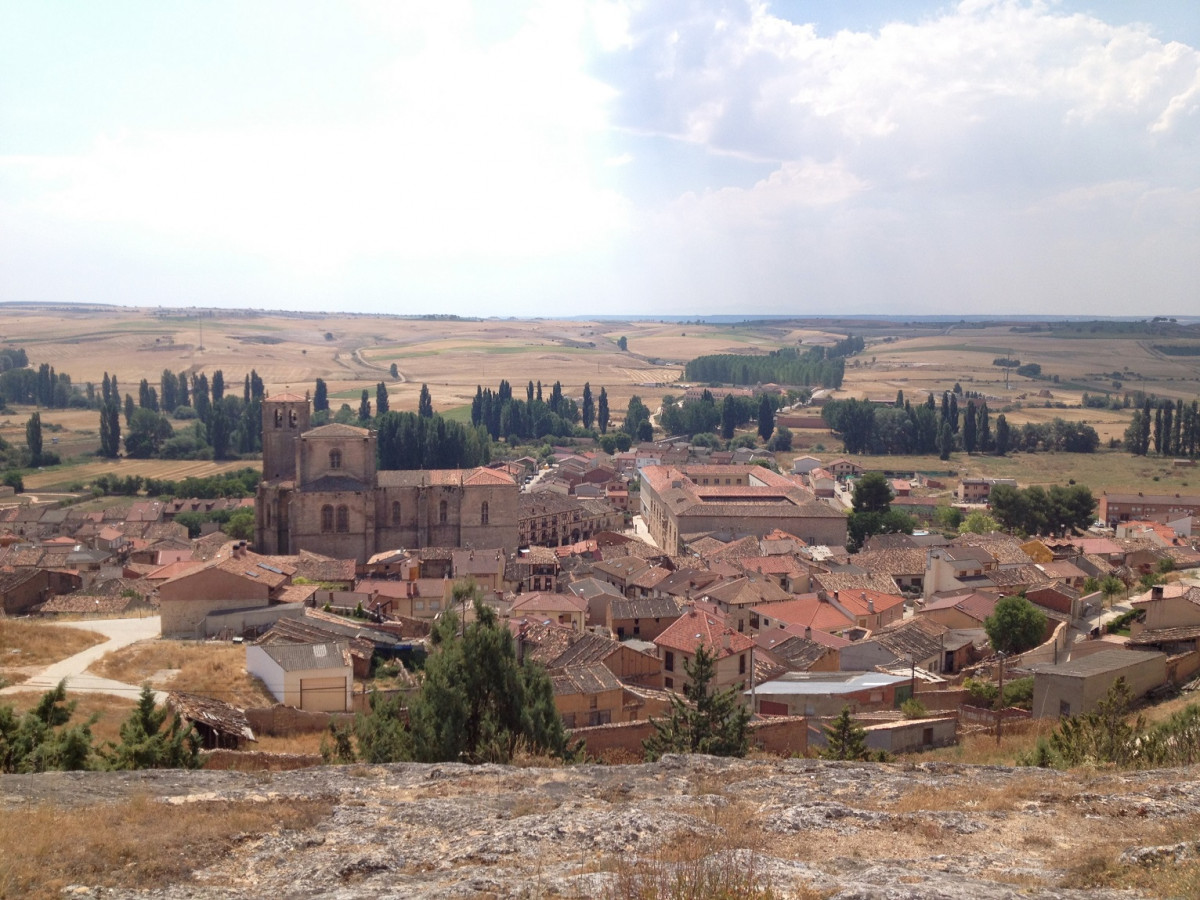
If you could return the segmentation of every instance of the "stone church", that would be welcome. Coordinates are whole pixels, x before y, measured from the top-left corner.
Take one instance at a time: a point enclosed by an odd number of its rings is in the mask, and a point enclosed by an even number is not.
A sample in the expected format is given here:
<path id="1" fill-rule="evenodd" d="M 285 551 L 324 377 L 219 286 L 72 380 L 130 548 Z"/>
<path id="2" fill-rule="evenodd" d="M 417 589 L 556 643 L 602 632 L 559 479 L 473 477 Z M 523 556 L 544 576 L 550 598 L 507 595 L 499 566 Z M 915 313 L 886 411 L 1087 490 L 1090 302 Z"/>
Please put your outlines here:
<path id="1" fill-rule="evenodd" d="M 355 558 L 361 563 L 380 551 L 431 546 L 516 549 L 518 540 L 518 486 L 510 476 L 493 469 L 404 471 L 377 471 L 376 434 L 368 429 L 339 424 L 311 427 L 309 400 L 303 395 L 284 392 L 263 401 L 263 479 L 258 489 L 255 511 L 255 550 L 264 555 L 290 555 L 306 550 L 338 558 Z"/>

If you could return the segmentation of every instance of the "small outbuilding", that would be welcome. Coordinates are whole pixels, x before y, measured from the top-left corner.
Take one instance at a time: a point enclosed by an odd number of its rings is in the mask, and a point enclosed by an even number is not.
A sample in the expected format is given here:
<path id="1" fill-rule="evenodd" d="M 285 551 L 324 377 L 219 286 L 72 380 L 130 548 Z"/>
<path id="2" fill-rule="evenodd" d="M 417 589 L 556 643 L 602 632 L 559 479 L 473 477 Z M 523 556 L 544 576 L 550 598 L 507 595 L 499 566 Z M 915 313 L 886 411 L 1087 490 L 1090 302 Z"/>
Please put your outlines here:
<path id="1" fill-rule="evenodd" d="M 1026 667 L 1034 673 L 1033 716 L 1054 718 L 1089 713 L 1103 700 L 1117 679 L 1123 677 L 1130 688 L 1135 700 L 1167 682 L 1166 654 L 1159 652 L 1150 652 L 1115 648 L 1097 652 L 1076 660 L 1058 664 L 1036 664 Z"/>
<path id="2" fill-rule="evenodd" d="M 248 673 L 261 679 L 274 697 L 285 705 L 308 711 L 333 712 L 347 712 L 352 710 L 353 673 L 349 642 L 327 642 L 329 643 L 247 645 L 246 650 L 246 668 Z"/>

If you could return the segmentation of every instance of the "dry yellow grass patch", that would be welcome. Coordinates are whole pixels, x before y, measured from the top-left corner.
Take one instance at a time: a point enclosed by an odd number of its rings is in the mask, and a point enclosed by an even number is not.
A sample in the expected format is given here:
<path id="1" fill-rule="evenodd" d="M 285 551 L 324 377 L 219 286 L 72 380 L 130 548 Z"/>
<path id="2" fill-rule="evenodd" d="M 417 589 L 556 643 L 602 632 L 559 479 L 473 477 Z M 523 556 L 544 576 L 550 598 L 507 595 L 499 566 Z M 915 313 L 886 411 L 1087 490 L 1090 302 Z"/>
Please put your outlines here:
<path id="1" fill-rule="evenodd" d="M 0 618 L 0 667 L 45 666 L 71 656 L 106 640 L 104 636 L 92 631 L 52 625 L 48 623 Z"/>
<path id="2" fill-rule="evenodd" d="M 257 742 L 246 747 L 245 749 L 271 753 L 305 755 L 320 753 L 322 741 L 327 737 L 328 733 L 323 731 L 280 736 L 256 734 Z"/>
<path id="3" fill-rule="evenodd" d="M 174 881 L 219 859 L 246 836 L 309 828 L 329 815 L 333 804 L 327 799 L 190 803 L 184 815 L 174 806 L 141 798 L 119 803 L 67 809 L 53 804 L 8 809 L 0 819 L 0 898 L 48 898 L 60 896 L 63 888 L 73 883 L 131 888 L 150 888 Z"/>
<path id="4" fill-rule="evenodd" d="M 192 642 L 155 639 L 137 643 L 107 655 L 91 669 L 95 674 L 137 685 L 148 682 L 156 689 L 184 691 L 211 697 L 243 707 L 272 706 L 275 700 L 258 680 L 248 675 L 245 670 L 245 650 L 243 646 L 206 642 Z"/>
<path id="5" fill-rule="evenodd" d="M 75 693 L 68 689 L 67 701 L 77 703 L 70 724 L 80 724 L 97 714 L 97 721 L 92 726 L 93 743 L 102 744 L 107 741 L 120 742 L 119 728 L 136 704 L 136 695 L 125 696 L 97 693 Z M 34 708 L 45 692 L 28 691 L 0 697 L 0 705 L 11 705 L 19 713 Z"/>

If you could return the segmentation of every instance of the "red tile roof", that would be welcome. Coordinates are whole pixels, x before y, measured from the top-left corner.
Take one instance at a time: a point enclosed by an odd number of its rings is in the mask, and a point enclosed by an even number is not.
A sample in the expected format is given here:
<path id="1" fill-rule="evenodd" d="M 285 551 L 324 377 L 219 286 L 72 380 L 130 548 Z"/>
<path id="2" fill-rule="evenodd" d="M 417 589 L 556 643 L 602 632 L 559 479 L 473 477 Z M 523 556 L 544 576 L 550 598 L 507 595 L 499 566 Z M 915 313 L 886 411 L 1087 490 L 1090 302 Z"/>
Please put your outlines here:
<path id="1" fill-rule="evenodd" d="M 678 619 L 653 640 L 660 647 L 688 654 L 694 654 L 702 644 L 719 659 L 749 650 L 755 642 L 748 636 L 726 627 L 723 617 L 692 608 Z"/>

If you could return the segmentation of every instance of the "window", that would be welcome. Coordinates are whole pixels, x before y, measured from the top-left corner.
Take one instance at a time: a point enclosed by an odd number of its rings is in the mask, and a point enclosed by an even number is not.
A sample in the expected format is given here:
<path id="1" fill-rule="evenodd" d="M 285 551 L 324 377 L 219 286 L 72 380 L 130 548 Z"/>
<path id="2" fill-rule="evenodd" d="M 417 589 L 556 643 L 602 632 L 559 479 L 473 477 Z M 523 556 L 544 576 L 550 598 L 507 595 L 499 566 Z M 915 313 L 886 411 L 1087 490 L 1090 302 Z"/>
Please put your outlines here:
<path id="1" fill-rule="evenodd" d="M 289 411 L 288 417 L 289 419 L 289 427 L 294 428 L 298 427 L 297 426 L 298 419 L 297 412 L 293 409 Z"/>
<path id="2" fill-rule="evenodd" d="M 739 674 L 744 675 L 746 672 L 746 654 L 741 654 L 739 658 Z"/>
<path id="3" fill-rule="evenodd" d="M 391 518 L 393 527 L 399 527 L 401 523 L 401 505 L 399 501 L 393 501 L 391 508 Z"/>
<path id="4" fill-rule="evenodd" d="M 664 659 L 664 668 L 668 671 L 674 671 L 674 655 L 672 651 L 666 651 Z"/>
<path id="5" fill-rule="evenodd" d="M 336 531 L 339 533 L 348 533 L 350 529 L 349 526 L 349 511 L 347 505 L 339 505 L 336 510 Z"/>
<path id="6" fill-rule="evenodd" d="M 665 688 L 669 689 L 673 689 L 673 678 L 667 677 L 664 682 Z"/>
<path id="7" fill-rule="evenodd" d="M 489 524 L 489 503 L 485 501 L 481 504 L 480 519 L 480 524 L 485 526 Z"/>
<path id="8" fill-rule="evenodd" d="M 439 524 L 446 524 L 448 516 L 448 506 L 447 501 L 441 500 L 439 503 Z"/>
<path id="9" fill-rule="evenodd" d="M 321 509 L 321 532 L 328 533 L 334 531 L 334 508 L 330 505 L 324 505 Z"/>
<path id="10" fill-rule="evenodd" d="M 282 427 L 283 417 L 282 410 L 276 409 L 274 413 L 274 419 L 275 427 L 278 428 Z"/>
<path id="11" fill-rule="evenodd" d="M 340 450 L 334 449 L 329 452 L 329 465 L 330 469 L 340 469 L 342 466 L 342 454 Z"/>

